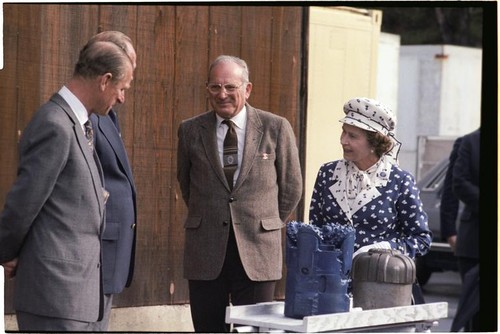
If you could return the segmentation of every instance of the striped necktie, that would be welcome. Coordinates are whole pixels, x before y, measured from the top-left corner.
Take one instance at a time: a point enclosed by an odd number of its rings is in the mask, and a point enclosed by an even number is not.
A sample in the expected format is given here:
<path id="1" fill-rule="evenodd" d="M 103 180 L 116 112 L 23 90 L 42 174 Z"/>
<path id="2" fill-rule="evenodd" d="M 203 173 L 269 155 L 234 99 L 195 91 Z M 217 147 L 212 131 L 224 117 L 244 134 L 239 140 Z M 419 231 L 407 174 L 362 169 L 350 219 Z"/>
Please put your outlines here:
<path id="1" fill-rule="evenodd" d="M 233 122 L 229 120 L 225 120 L 221 123 L 228 125 L 228 130 L 225 137 L 223 145 L 223 152 L 224 172 L 231 190 L 232 190 L 234 181 L 234 174 L 238 166 L 238 141 L 237 136 Z"/>
<path id="2" fill-rule="evenodd" d="M 94 158 L 96 166 L 98 170 L 101 181 L 104 186 L 104 178 L 101 164 L 98 156 L 96 151 L 94 150 L 93 135 L 94 134 L 91 120 L 89 118 L 88 121 L 84 123 L 85 133 L 85 135 L 88 141 L 88 144 L 90 148 Z M 104 203 L 106 203 L 108 198 L 109 198 L 109 192 L 104 188 L 102 188 L 103 193 Z"/>

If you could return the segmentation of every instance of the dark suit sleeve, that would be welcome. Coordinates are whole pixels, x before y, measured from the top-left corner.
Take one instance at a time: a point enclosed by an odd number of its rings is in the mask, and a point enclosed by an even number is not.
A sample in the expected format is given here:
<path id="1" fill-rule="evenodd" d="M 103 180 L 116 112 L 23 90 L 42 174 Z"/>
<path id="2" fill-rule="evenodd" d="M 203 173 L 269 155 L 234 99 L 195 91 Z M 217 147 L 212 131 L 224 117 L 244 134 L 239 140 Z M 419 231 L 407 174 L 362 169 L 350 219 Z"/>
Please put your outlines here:
<path id="1" fill-rule="evenodd" d="M 479 211 L 479 171 L 479 133 L 475 133 L 464 137 L 458 150 L 457 157 L 453 171 L 453 190 L 456 196 L 463 202 L 464 202 L 468 209 L 476 213 Z"/>
<path id="2" fill-rule="evenodd" d="M 453 169 L 457 156 L 458 148 L 461 142 L 461 138 L 458 138 L 454 143 L 452 150 L 449 157 L 449 162 L 444 182 L 441 196 L 440 213 L 441 235 L 442 240 L 446 241 L 448 237 L 453 236 L 457 234 L 456 226 L 456 222 L 458 215 L 459 205 L 459 201 L 453 192 L 452 187 L 452 177 Z"/>
<path id="3" fill-rule="evenodd" d="M 186 144 L 186 134 L 185 136 L 186 128 L 186 123 L 184 122 L 179 126 L 178 133 L 178 139 L 177 162 L 177 177 L 180 187 L 181 192 L 184 202 L 188 205 L 189 200 L 190 170 L 189 166 L 190 162 Z"/>

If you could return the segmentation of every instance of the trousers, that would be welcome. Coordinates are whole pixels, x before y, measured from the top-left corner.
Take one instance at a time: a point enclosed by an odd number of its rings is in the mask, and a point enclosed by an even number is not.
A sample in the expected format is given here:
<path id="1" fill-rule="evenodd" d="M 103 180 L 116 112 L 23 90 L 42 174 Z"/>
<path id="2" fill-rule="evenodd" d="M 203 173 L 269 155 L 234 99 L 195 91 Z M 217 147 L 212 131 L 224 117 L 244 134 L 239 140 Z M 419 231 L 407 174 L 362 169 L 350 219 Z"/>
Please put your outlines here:
<path id="1" fill-rule="evenodd" d="M 272 301 L 274 298 L 274 293 L 276 281 L 268 281 L 258 282 L 250 280 L 246 274 L 239 255 L 234 235 L 231 227 L 228 243 L 225 261 L 220 274 L 215 280 L 189 280 L 189 291 L 191 314 L 195 332 L 209 332 L 214 333 L 229 332 L 230 327 L 225 321 L 226 308 L 230 305 L 245 305 Z"/>

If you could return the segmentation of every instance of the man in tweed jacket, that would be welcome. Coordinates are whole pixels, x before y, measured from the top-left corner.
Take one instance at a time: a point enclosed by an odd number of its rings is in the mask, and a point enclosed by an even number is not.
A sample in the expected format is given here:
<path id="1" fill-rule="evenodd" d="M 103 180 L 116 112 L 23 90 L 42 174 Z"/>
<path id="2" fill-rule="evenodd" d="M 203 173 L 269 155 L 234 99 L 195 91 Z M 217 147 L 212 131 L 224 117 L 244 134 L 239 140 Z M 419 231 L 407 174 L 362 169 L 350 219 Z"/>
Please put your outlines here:
<path id="1" fill-rule="evenodd" d="M 229 56 L 220 56 L 210 67 L 207 85 L 207 94 L 213 110 L 182 122 L 179 129 L 178 166 L 178 179 L 184 200 L 188 208 L 188 216 L 185 223 L 184 277 L 189 280 L 190 304 L 194 327 L 196 332 L 224 332 L 228 330 L 225 320 L 225 310 L 229 303 L 240 305 L 272 301 L 276 282 L 282 276 L 282 254 L 281 235 L 285 222 L 297 205 L 302 193 L 302 177 L 295 137 L 290 123 L 282 117 L 252 107 L 246 102 L 253 86 L 248 79 L 248 69 L 244 60 Z M 233 120 L 238 137 L 238 166 L 231 186 L 226 179 L 223 169 L 223 140 L 229 127 L 221 122 L 226 119 Z"/>

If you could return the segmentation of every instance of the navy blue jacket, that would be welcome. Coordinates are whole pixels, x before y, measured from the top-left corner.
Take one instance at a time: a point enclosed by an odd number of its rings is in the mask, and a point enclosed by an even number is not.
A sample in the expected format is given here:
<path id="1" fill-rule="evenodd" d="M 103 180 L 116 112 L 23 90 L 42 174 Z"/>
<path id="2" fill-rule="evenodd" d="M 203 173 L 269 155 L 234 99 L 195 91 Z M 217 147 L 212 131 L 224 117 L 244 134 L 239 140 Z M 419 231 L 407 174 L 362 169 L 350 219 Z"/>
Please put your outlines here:
<path id="1" fill-rule="evenodd" d="M 125 148 L 121 137 L 115 111 L 111 110 L 108 116 L 91 115 L 91 120 L 93 124 L 95 145 L 104 172 L 105 188 L 110 194 L 106 206 L 106 227 L 102 238 L 103 270 L 104 294 L 118 294 L 126 287 L 130 286 L 133 275 L 135 255 L 136 225 L 137 212 L 136 207 L 136 191 L 133 176 Z"/>
<path id="2" fill-rule="evenodd" d="M 441 237 L 442 241 L 447 241 L 448 237 L 457 235 L 457 231 L 456 224 L 459 212 L 459 208 L 460 204 L 458 198 L 453 194 L 452 183 L 453 181 L 452 176 L 453 168 L 458 154 L 458 150 L 462 138 L 458 137 L 455 141 L 449 157 L 449 162 L 444 182 L 441 196 L 440 213 L 440 217 Z"/>
<path id="3" fill-rule="evenodd" d="M 465 206 L 460 219 L 457 236 L 457 241 L 456 256 L 479 259 L 479 200 L 480 136 L 480 129 L 473 132 L 464 136 L 458 150 L 457 157 L 453 170 L 453 191 L 459 200 L 463 202 Z"/>

